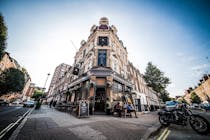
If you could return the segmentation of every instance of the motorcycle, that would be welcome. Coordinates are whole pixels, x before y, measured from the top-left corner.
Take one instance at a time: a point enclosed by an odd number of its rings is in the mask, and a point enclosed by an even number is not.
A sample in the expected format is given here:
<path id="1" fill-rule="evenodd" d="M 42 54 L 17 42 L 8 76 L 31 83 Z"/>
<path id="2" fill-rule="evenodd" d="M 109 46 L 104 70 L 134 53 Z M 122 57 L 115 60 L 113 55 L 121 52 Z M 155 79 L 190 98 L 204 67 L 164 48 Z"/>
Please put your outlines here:
<path id="1" fill-rule="evenodd" d="M 171 124 L 175 124 L 179 125 L 186 126 L 189 124 L 190 124 L 191 128 L 199 134 L 204 135 L 210 133 L 210 125 L 208 121 L 203 117 L 197 114 L 193 114 L 191 110 L 187 108 L 186 104 L 182 104 L 180 105 L 176 105 L 179 106 L 170 110 L 167 109 L 159 111 L 158 113 L 159 117 L 159 122 L 160 120 L 161 125 L 165 126 L 169 126 Z"/>

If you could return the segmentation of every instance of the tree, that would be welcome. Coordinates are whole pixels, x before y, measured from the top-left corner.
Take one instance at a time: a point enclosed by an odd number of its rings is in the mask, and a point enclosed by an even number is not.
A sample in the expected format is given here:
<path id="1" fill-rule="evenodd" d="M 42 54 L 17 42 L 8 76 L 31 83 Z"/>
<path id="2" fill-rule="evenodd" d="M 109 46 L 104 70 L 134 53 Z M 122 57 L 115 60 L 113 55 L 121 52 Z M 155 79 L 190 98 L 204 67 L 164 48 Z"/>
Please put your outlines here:
<path id="1" fill-rule="evenodd" d="M 7 28 L 4 22 L 4 19 L 1 13 L 0 14 L 0 60 L 1 60 L 4 54 L 5 48 L 6 50 L 6 46 L 7 32 Z"/>
<path id="2" fill-rule="evenodd" d="M 194 92 L 192 92 L 191 95 L 191 102 L 194 103 L 200 104 L 201 102 L 201 100 L 199 96 Z"/>
<path id="3" fill-rule="evenodd" d="M 23 90 L 25 82 L 24 73 L 18 69 L 12 68 L 10 68 L 6 70 L 0 74 L 0 95 L 6 94 L 10 92 L 19 92 Z"/>
<path id="4" fill-rule="evenodd" d="M 188 104 L 186 100 L 182 97 L 182 98 L 178 100 L 179 102 L 183 103 Z"/>
<path id="5" fill-rule="evenodd" d="M 169 78 L 164 76 L 164 72 L 163 72 L 154 65 L 153 66 L 152 62 L 149 62 L 147 66 L 146 71 L 144 75 L 144 78 L 146 82 L 149 87 L 153 87 L 151 88 L 158 93 L 160 93 L 160 97 L 162 100 L 164 102 L 168 100 L 170 100 L 169 95 L 169 94 L 166 89 L 166 88 L 170 82 Z"/>

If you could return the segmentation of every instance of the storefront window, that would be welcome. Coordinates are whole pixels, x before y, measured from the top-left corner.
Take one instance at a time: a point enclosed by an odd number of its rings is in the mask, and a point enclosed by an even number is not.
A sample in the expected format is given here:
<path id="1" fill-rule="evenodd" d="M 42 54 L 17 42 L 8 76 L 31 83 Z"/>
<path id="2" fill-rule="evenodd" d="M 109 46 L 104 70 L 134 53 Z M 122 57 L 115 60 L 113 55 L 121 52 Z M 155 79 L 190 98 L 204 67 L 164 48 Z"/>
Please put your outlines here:
<path id="1" fill-rule="evenodd" d="M 121 99 L 121 97 L 123 93 L 123 85 L 115 81 L 114 81 L 112 86 L 113 96 L 113 100 L 116 101 L 120 101 Z"/>

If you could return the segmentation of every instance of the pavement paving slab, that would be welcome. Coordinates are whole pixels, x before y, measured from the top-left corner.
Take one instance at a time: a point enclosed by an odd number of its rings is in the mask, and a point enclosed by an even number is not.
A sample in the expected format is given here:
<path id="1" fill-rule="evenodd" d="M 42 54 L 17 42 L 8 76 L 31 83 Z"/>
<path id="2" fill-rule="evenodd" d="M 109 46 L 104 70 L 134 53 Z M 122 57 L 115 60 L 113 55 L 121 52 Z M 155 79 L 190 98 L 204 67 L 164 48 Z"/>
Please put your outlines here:
<path id="1" fill-rule="evenodd" d="M 69 114 L 70 113 L 61 112 L 43 105 L 40 110 L 35 110 L 25 119 L 27 119 L 24 123 L 16 138 L 13 139 L 20 140 L 65 140 L 69 139 L 76 140 L 137 140 L 144 139 L 147 132 L 152 130 L 148 128 L 154 127 L 155 124 L 159 123 L 157 114 L 153 113 L 149 113 L 147 114 L 141 115 L 137 118 L 120 118 L 111 116 L 103 115 L 95 115 L 88 118 L 81 118 L 79 119 Z"/>

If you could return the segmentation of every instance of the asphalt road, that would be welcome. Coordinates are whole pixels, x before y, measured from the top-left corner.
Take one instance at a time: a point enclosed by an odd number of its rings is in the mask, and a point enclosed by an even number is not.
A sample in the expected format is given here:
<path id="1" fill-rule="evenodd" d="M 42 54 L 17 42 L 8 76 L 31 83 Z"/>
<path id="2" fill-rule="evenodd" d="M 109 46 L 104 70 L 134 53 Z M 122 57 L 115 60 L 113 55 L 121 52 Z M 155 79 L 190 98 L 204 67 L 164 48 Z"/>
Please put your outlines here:
<path id="1" fill-rule="evenodd" d="M 30 109 L 28 108 L 24 108 L 21 106 L 0 106 L 0 132 L 5 128 L 11 123 L 13 123 L 19 119 L 19 117 L 20 117 L 26 112 Z"/>
<path id="2" fill-rule="evenodd" d="M 195 132 L 190 126 L 191 125 L 185 126 L 183 126 L 172 124 L 170 126 L 166 128 L 162 128 L 158 134 L 154 137 L 153 138 L 153 139 L 157 139 L 160 138 L 161 134 L 164 134 L 164 130 L 165 132 L 165 138 L 161 138 L 163 139 L 170 140 L 184 140 L 182 139 L 187 140 L 209 140 L 210 138 L 210 134 L 206 135 L 200 135 Z M 210 112 L 198 111 L 193 111 L 194 113 L 199 114 L 208 120 L 210 124 Z"/>

